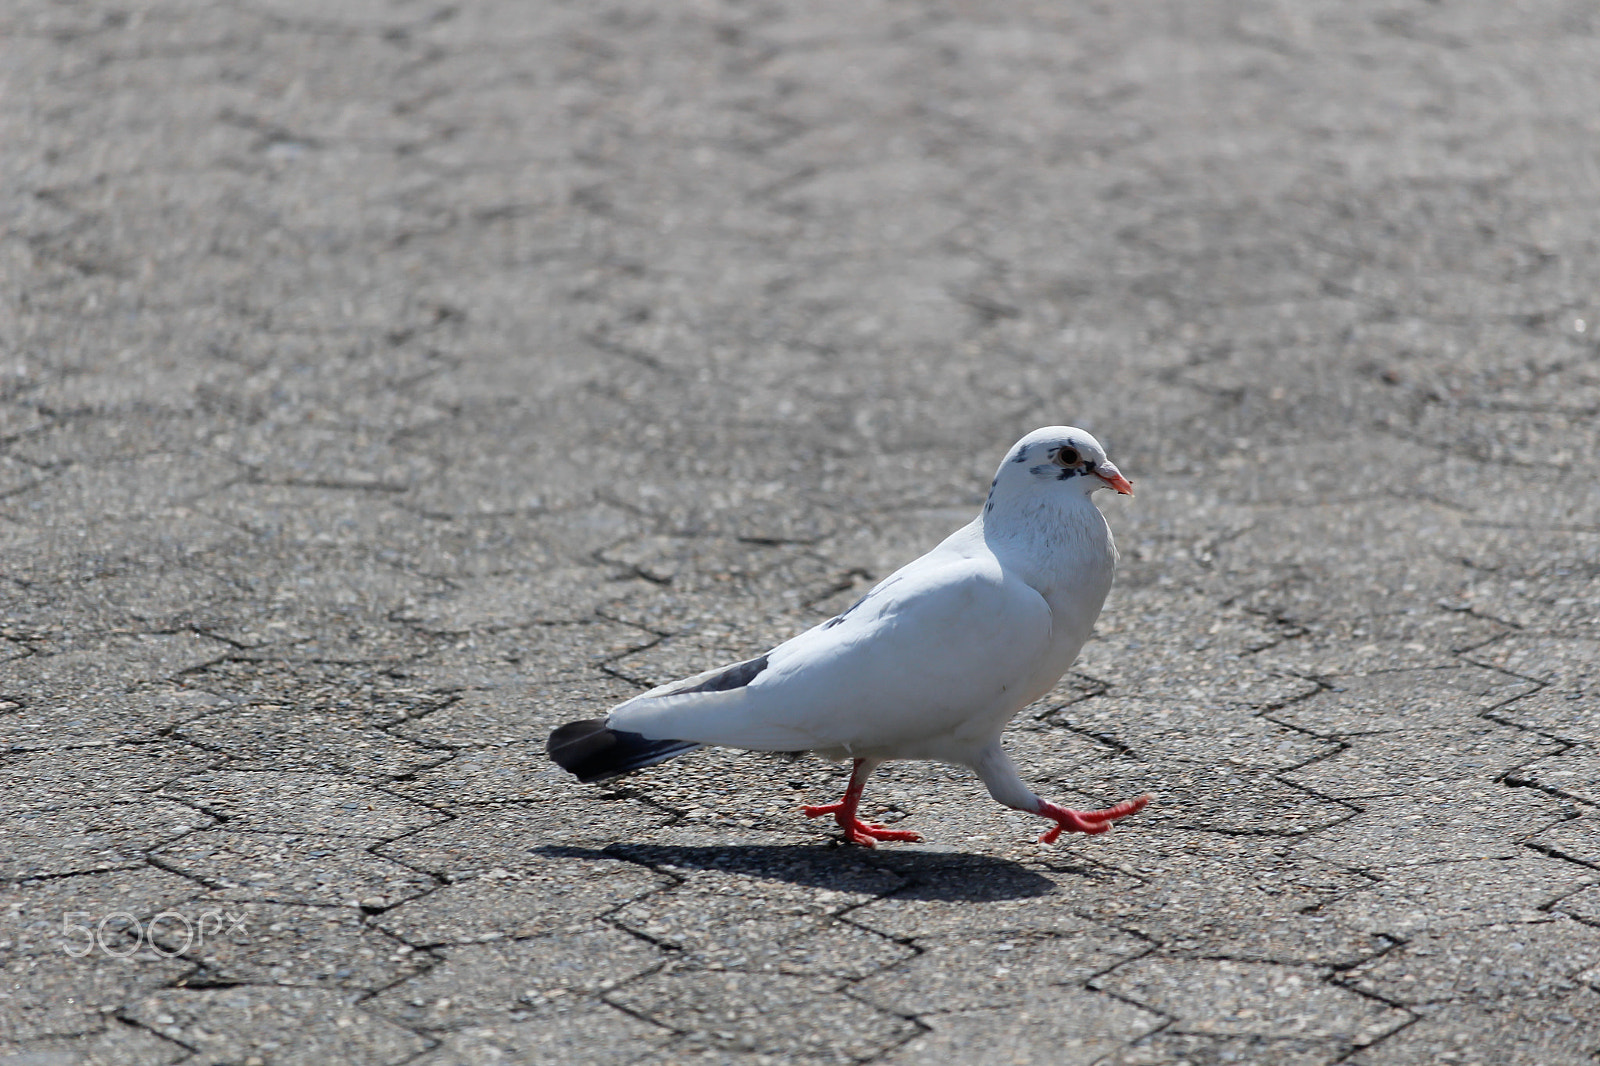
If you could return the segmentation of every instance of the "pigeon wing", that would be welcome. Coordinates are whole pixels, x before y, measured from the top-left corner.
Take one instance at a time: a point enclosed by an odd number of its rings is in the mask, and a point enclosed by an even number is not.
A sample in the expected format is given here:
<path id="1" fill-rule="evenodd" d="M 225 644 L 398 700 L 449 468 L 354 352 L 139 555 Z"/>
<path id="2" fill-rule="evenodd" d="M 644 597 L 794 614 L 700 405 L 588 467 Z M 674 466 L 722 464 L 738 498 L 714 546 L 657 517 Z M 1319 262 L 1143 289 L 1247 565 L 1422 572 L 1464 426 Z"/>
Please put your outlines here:
<path id="1" fill-rule="evenodd" d="M 758 659 L 706 673 L 636 697 L 612 711 L 606 725 L 647 737 L 761 750 L 892 751 L 924 740 L 976 731 L 986 736 L 1027 699 L 1051 639 L 1051 614 L 1040 594 L 1004 571 L 992 556 L 967 557 L 944 554 L 925 558 L 895 574 L 845 614 L 797 636 Z"/>

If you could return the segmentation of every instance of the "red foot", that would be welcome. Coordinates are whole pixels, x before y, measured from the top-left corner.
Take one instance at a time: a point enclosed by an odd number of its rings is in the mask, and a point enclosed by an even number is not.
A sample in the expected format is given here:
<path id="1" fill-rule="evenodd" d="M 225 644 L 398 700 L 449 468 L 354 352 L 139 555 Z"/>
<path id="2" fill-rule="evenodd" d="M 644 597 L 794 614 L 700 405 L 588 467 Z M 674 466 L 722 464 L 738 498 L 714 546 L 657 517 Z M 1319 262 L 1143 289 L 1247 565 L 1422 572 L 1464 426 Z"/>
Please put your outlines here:
<path id="1" fill-rule="evenodd" d="M 1095 811 L 1079 811 L 1063 808 L 1042 800 L 1036 814 L 1055 820 L 1058 824 L 1041 835 L 1039 843 L 1054 843 L 1064 830 L 1094 835 L 1104 833 L 1112 828 L 1113 823 L 1145 808 L 1151 800 L 1151 796 L 1147 794 L 1124 802 L 1107 809 Z"/>
<path id="2" fill-rule="evenodd" d="M 848 840 L 867 847 L 874 847 L 877 840 L 921 841 L 920 835 L 914 832 L 894 830 L 878 825 L 862 822 L 856 815 L 866 780 L 881 760 L 873 759 L 855 759 L 850 781 L 843 798 L 835 803 L 803 807 L 807 817 L 818 817 L 828 814 L 834 815 L 836 823 L 843 829 Z"/>
<path id="3" fill-rule="evenodd" d="M 874 847 L 877 840 L 906 841 L 918 841 L 922 839 L 917 832 L 894 830 L 880 825 L 864 822 L 856 817 L 854 804 L 849 803 L 847 798 L 830 804 L 802 807 L 807 818 L 833 814 L 837 823 L 850 841 L 869 847 Z"/>

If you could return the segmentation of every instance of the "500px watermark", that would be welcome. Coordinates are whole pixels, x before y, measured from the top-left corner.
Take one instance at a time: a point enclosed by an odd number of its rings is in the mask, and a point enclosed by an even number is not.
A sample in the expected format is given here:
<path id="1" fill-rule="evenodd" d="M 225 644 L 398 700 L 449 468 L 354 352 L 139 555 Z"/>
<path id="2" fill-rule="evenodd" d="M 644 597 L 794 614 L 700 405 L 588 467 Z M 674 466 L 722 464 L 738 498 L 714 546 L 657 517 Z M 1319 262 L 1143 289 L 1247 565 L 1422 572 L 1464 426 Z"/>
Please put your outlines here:
<path id="1" fill-rule="evenodd" d="M 158 913 L 142 924 L 132 913 L 111 911 L 95 921 L 91 911 L 66 912 L 62 919 L 63 949 L 71 957 L 83 957 L 98 949 L 102 954 L 116 958 L 129 958 L 145 946 L 161 957 L 171 957 L 183 954 L 210 937 L 221 935 L 239 937 L 248 935 L 243 915 L 236 915 L 220 910 L 207 910 L 192 919 L 186 915 L 170 911 Z M 181 939 L 181 946 L 171 947 Z"/>

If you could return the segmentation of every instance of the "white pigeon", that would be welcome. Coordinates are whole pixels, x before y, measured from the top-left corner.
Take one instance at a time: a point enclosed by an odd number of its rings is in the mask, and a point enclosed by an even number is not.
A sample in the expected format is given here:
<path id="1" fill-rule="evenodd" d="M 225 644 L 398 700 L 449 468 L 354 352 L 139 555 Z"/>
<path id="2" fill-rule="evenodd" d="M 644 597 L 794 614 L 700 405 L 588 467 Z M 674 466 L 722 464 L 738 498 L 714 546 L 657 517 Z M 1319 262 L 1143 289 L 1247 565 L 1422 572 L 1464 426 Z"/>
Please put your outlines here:
<path id="1" fill-rule="evenodd" d="M 933 760 L 972 768 L 998 803 L 1057 822 L 1039 840 L 1052 843 L 1063 830 L 1100 834 L 1150 802 L 1147 795 L 1098 811 L 1073 811 L 1048 802 L 1029 790 L 1000 744 L 1000 733 L 1017 712 L 1049 691 L 1078 657 L 1112 584 L 1117 555 L 1108 525 L 1090 497 L 1101 488 L 1132 496 L 1132 487 L 1090 433 L 1058 425 L 1033 431 L 1016 443 L 999 467 L 981 514 L 930 551 L 892 574 L 852 607 L 754 659 L 702 673 L 640 694 L 616 707 L 605 718 L 572 722 L 553 731 L 546 746 L 551 759 L 586 783 L 604 780 L 709 745 L 764 751 L 814 751 L 828 758 L 855 760 L 846 794 L 838 803 L 804 808 L 809 817 L 832 813 L 849 840 L 871 847 L 876 840 L 919 840 L 918 834 L 865 823 L 856 815 L 866 779 L 885 759 Z"/>

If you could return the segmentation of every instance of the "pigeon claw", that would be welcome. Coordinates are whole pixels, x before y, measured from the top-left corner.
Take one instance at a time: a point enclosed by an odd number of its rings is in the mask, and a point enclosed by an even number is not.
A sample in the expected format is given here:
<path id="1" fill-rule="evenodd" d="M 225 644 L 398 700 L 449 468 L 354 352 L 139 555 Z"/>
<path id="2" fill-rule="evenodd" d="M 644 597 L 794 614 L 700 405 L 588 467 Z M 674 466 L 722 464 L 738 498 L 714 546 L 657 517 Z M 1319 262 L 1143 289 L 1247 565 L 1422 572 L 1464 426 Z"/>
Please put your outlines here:
<path id="1" fill-rule="evenodd" d="M 1152 797 L 1147 794 L 1106 809 L 1095 811 L 1078 811 L 1057 806 L 1042 800 L 1037 814 L 1054 820 L 1058 823 L 1040 836 L 1038 843 L 1055 843 L 1063 831 L 1086 833 L 1090 835 L 1102 834 L 1110 830 L 1115 822 L 1140 811 L 1148 805 Z"/>
<path id="2" fill-rule="evenodd" d="M 868 847 L 875 847 L 877 840 L 921 842 L 920 834 L 910 831 L 895 830 L 884 826 L 861 821 L 855 814 L 854 806 L 844 799 L 834 803 L 803 807 L 803 813 L 808 817 L 819 817 L 832 814 L 849 841 Z"/>

